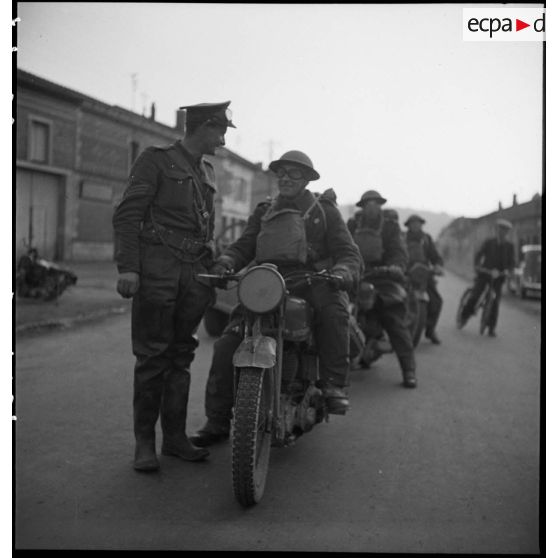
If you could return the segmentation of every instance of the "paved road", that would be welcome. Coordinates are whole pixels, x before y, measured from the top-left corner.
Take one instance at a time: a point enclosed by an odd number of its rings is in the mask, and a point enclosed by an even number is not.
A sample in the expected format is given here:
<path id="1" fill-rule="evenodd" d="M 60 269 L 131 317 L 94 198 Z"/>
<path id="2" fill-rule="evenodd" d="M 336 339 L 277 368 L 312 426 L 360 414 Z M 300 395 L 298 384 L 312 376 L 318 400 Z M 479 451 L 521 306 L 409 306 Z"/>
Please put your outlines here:
<path id="1" fill-rule="evenodd" d="M 538 553 L 539 547 L 540 335 L 540 301 L 504 300 L 498 338 L 479 337 L 476 320 L 460 332 L 453 327 L 457 298 L 466 286 L 461 280 L 447 275 L 440 284 L 445 303 L 440 326 L 441 347 L 422 342 L 418 350 L 418 390 L 402 389 L 394 355 L 386 355 L 372 370 L 352 373 L 351 412 L 313 430 L 290 449 L 274 449 L 264 500 L 249 511 L 238 507 L 231 493 L 229 445 L 215 447 L 208 463 L 185 463 L 171 457 L 162 457 L 162 471 L 154 475 L 137 474 L 131 467 L 133 450 L 131 406 L 132 370 L 129 335 L 129 316 L 118 316 L 75 329 L 19 339 L 17 350 L 16 398 L 17 402 L 15 548 L 90 549 L 154 549 L 478 553 Z M 213 341 L 200 331 L 201 346 L 194 364 L 188 431 L 192 434 L 203 422 L 202 394 Z"/>

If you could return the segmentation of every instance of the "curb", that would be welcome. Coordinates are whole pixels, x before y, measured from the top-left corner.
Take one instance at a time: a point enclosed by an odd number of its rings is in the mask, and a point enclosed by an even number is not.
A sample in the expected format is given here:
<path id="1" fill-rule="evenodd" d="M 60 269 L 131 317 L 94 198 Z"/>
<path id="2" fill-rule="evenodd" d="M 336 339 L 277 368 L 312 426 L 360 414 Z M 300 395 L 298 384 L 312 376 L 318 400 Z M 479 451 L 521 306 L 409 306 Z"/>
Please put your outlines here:
<path id="1" fill-rule="evenodd" d="M 74 317 L 62 318 L 55 320 L 49 320 L 38 322 L 33 322 L 16 326 L 15 333 L 19 334 L 26 333 L 34 333 L 49 330 L 64 329 L 68 329 L 75 325 L 115 315 L 128 313 L 129 307 L 120 306 L 120 307 L 109 308 L 78 315 Z"/>

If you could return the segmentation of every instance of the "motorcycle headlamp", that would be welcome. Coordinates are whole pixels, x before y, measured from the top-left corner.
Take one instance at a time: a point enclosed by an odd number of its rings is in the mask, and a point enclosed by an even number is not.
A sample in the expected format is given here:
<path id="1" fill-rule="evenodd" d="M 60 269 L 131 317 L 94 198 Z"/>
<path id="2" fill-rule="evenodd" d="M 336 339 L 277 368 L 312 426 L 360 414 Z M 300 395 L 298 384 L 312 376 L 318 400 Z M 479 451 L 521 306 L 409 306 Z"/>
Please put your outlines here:
<path id="1" fill-rule="evenodd" d="M 247 271 L 239 281 L 237 290 L 239 301 L 245 308 L 252 312 L 259 314 L 270 312 L 276 308 L 282 300 L 286 290 L 284 279 L 281 275 L 275 268 L 265 265 L 260 265 L 252 268 Z"/>

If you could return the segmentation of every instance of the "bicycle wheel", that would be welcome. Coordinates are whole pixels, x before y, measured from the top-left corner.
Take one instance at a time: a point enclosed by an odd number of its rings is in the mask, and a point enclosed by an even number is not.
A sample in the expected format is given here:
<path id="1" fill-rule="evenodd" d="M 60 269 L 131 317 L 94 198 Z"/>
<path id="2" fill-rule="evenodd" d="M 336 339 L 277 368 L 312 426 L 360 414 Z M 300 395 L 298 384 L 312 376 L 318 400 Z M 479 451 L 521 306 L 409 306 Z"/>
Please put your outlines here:
<path id="1" fill-rule="evenodd" d="M 235 405 L 232 439 L 232 476 L 234 493 L 237 500 L 242 506 L 246 507 L 256 504 L 263 495 L 269 464 L 272 430 L 273 387 L 272 382 L 272 369 L 242 368 L 239 372 L 239 377 Z"/>
<path id="2" fill-rule="evenodd" d="M 482 308 L 480 323 L 480 334 L 482 335 L 488 326 L 494 302 L 494 293 L 491 288 L 486 295 Z"/>
<path id="3" fill-rule="evenodd" d="M 469 301 L 472 293 L 472 287 L 470 287 L 465 290 L 460 300 L 458 308 L 456 321 L 458 329 L 462 329 L 465 325 L 468 319 L 464 315 L 464 309 L 466 305 Z"/>

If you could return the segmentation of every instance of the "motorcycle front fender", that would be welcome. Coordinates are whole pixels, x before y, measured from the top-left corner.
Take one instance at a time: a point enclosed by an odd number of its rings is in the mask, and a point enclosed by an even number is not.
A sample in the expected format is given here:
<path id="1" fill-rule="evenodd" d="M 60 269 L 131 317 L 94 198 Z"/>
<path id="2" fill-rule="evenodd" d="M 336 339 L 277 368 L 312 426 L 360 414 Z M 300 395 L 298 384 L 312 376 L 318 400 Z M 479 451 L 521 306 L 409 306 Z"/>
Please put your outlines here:
<path id="1" fill-rule="evenodd" d="M 241 343 L 233 355 L 233 365 L 237 368 L 251 367 L 262 368 L 272 368 L 276 363 L 276 339 L 266 336 L 256 336 L 254 337 L 246 337 Z"/>

